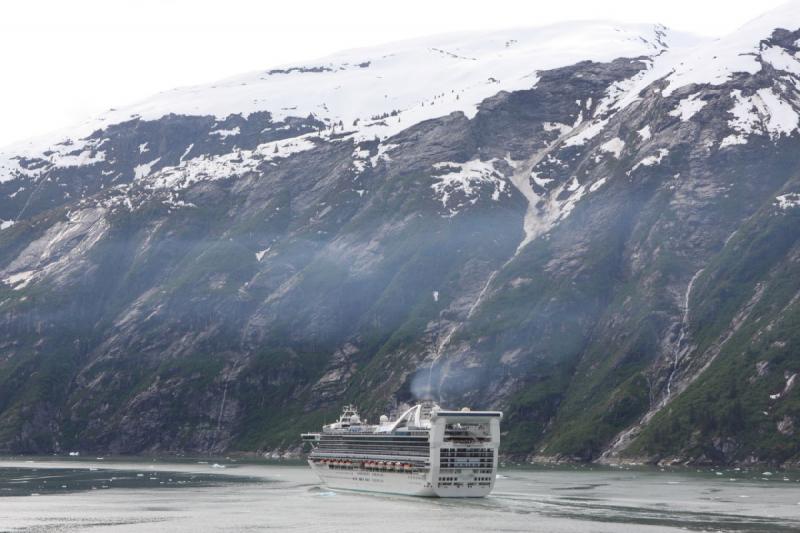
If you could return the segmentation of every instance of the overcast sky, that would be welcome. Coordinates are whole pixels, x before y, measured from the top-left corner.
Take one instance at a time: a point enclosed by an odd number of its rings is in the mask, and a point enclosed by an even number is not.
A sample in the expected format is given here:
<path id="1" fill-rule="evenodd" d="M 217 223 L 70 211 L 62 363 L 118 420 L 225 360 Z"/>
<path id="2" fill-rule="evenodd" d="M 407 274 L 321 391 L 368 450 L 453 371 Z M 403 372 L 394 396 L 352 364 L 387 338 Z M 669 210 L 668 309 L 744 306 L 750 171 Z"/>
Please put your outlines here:
<path id="1" fill-rule="evenodd" d="M 541 25 L 564 20 L 605 19 L 626 22 L 659 22 L 676 29 L 714 36 L 725 34 L 786 0 L 674 0 L 654 2 L 639 0 L 529 0 L 407 0 L 387 2 L 376 0 L 301 0 L 276 2 L 249 0 L 1 0 L 0 13 L 0 145 L 63 128 L 112 107 L 118 107 L 175 87 L 212 81 L 232 75 L 286 63 L 323 56 L 336 51 L 436 33 Z"/>

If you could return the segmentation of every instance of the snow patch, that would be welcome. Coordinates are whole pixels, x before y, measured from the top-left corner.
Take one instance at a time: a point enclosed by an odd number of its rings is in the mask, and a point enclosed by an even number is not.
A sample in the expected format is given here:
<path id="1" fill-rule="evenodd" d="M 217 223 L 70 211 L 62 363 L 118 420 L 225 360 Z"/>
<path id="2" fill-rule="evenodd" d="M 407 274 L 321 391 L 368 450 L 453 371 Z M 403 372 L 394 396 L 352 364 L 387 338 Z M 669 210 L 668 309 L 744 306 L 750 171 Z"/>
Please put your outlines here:
<path id="1" fill-rule="evenodd" d="M 177 166 L 164 167 L 151 175 L 147 174 L 147 187 L 154 189 L 172 188 L 183 189 L 201 181 L 211 181 L 241 176 L 249 172 L 257 170 L 260 164 L 288 157 L 298 153 L 313 149 L 316 145 L 314 134 L 308 134 L 301 136 L 264 143 L 251 150 L 236 150 L 227 154 L 212 156 L 202 155 L 196 158 L 183 161 Z"/>
<path id="2" fill-rule="evenodd" d="M 255 253 L 255 256 L 258 262 L 261 262 L 264 256 L 270 251 L 271 247 L 266 248 L 266 249 L 259 251 Z"/>
<path id="3" fill-rule="evenodd" d="M 791 390 L 794 386 L 797 377 L 797 373 L 788 374 L 788 371 L 785 375 L 786 382 L 782 391 L 778 393 L 769 395 L 771 400 L 776 400 L 787 395 Z"/>
<path id="4" fill-rule="evenodd" d="M 600 148 L 602 151 L 607 152 L 613 154 L 615 158 L 619 158 L 624 148 L 625 144 L 623 140 L 617 137 L 616 137 L 601 145 Z"/>
<path id="5" fill-rule="evenodd" d="M 387 143 L 385 144 L 379 144 L 377 153 L 374 156 L 370 157 L 370 163 L 371 167 L 375 168 L 379 162 L 384 161 L 391 161 L 391 158 L 388 153 L 400 145 L 395 144 Z"/>
<path id="6" fill-rule="evenodd" d="M 656 154 L 648 156 L 644 158 L 635 164 L 628 173 L 629 175 L 641 166 L 653 166 L 658 165 L 669 153 L 669 149 L 662 148 L 657 150 Z"/>
<path id="7" fill-rule="evenodd" d="M 745 144 L 747 143 L 747 139 L 745 136 L 732 134 L 725 137 L 720 143 L 720 148 L 724 148 L 730 146 Z"/>
<path id="8" fill-rule="evenodd" d="M 431 185 L 436 197 L 449 212 L 447 216 L 451 217 L 457 215 L 459 210 L 467 205 L 473 205 L 478 201 L 480 188 L 487 185 L 492 188 L 491 198 L 495 201 L 499 200 L 501 194 L 507 191 L 507 182 L 503 175 L 495 169 L 496 158 L 485 162 L 478 159 L 462 163 L 446 162 L 436 163 L 433 168 L 445 172 L 433 178 L 437 181 Z M 450 202 L 455 197 L 455 205 Z"/>
<path id="9" fill-rule="evenodd" d="M 141 164 L 134 167 L 134 179 L 136 180 L 143 179 L 151 173 L 152 168 L 160 159 L 160 157 L 147 163 Z"/>
<path id="10" fill-rule="evenodd" d="M 679 101 L 677 107 L 668 114 L 671 116 L 679 117 L 681 121 L 687 121 L 703 108 L 708 103 L 700 99 L 700 94 L 696 93 Z"/>
<path id="11" fill-rule="evenodd" d="M 800 118 L 792 105 L 785 101 L 770 88 L 765 88 L 757 91 L 757 93 L 766 107 L 768 117 L 766 124 L 766 129 L 770 136 L 774 139 L 784 135 L 789 135 L 797 129 Z"/>
<path id="12" fill-rule="evenodd" d="M 552 178 L 545 178 L 539 177 L 539 172 L 531 171 L 531 178 L 535 184 L 539 187 L 544 188 L 550 183 L 554 181 Z"/>
<path id="13" fill-rule="evenodd" d="M 543 122 L 542 124 L 544 131 L 549 132 L 558 132 L 559 136 L 564 135 L 569 132 L 573 128 L 570 125 L 556 122 Z"/>
<path id="14" fill-rule="evenodd" d="M 216 135 L 222 138 L 226 138 L 232 136 L 236 136 L 240 134 L 240 129 L 238 126 L 231 129 L 221 129 L 210 131 L 208 135 Z"/>
<path id="15" fill-rule="evenodd" d="M 784 49 L 778 46 L 771 46 L 761 52 L 761 56 L 764 61 L 768 63 L 777 70 L 783 71 L 800 77 L 800 61 L 794 56 L 790 54 Z"/>
<path id="16" fill-rule="evenodd" d="M 788 193 L 776 197 L 777 204 L 780 209 L 785 210 L 796 207 L 800 207 L 800 193 Z"/>
<path id="17" fill-rule="evenodd" d="M 606 125 L 608 121 L 606 118 L 589 123 L 578 131 L 576 134 L 569 138 L 564 142 L 564 146 L 568 147 L 573 146 L 579 146 L 585 144 L 585 142 L 597 136 L 603 129 Z"/>
<path id="18" fill-rule="evenodd" d="M 720 147 L 746 143 L 750 135 L 757 134 L 768 135 L 771 139 L 776 140 L 783 136 L 787 136 L 798 130 L 800 118 L 792 105 L 783 99 L 770 88 L 761 88 L 754 95 L 744 96 L 741 90 L 735 90 L 730 94 L 735 103 L 729 112 L 734 116 L 727 124 L 738 134 L 724 138 Z"/>
<path id="19" fill-rule="evenodd" d="M 184 152 L 179 159 L 179 162 L 183 162 L 184 160 L 189 154 L 193 148 L 195 143 L 191 143 Z"/>
<path id="20" fill-rule="evenodd" d="M 105 161 L 105 152 L 99 151 L 93 154 L 91 150 L 87 149 L 77 154 L 68 154 L 64 155 L 58 154 L 53 154 L 51 157 L 52 166 L 59 168 L 87 166 Z"/>
<path id="21" fill-rule="evenodd" d="M 24 288 L 30 283 L 35 273 L 34 269 L 28 271 L 18 272 L 7 277 L 2 280 L 7 285 L 11 286 L 13 290 L 19 290 Z"/>
<path id="22" fill-rule="evenodd" d="M 594 192 L 604 185 L 607 181 L 607 177 L 604 177 L 594 182 L 589 188 L 589 193 Z"/>
<path id="23" fill-rule="evenodd" d="M 575 176 L 567 183 L 563 183 L 549 191 L 536 192 L 530 183 L 531 179 L 535 179 L 535 173 L 527 171 L 524 167 L 516 171 L 509 180 L 528 201 L 528 208 L 525 215 L 523 225 L 525 237 L 518 245 L 515 256 L 529 243 L 548 231 L 560 221 L 568 217 L 577 203 L 584 195 L 587 190 L 586 185 L 581 185 Z M 507 158 L 507 162 L 515 168 L 515 162 Z"/>
<path id="24" fill-rule="evenodd" d="M 651 132 L 650 127 L 651 126 L 647 125 L 642 128 L 643 129 L 637 130 L 637 132 L 642 142 L 646 141 L 650 139 L 652 135 Z"/>

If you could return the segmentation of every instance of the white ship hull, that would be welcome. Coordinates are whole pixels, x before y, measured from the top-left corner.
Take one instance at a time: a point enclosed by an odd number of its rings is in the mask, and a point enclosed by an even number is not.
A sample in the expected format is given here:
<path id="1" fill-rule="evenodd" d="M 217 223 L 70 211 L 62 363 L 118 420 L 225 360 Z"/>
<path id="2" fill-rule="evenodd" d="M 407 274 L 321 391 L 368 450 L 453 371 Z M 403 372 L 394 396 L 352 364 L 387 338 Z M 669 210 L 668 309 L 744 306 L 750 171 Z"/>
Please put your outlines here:
<path id="1" fill-rule="evenodd" d="M 429 476 L 421 473 L 403 472 L 380 472 L 361 469 L 344 470 L 332 469 L 309 460 L 308 463 L 323 483 L 330 488 L 348 490 L 412 496 L 433 497 L 485 497 L 491 492 L 494 482 L 490 486 L 470 487 L 460 487 L 434 488 L 430 482 Z"/>
<path id="2" fill-rule="evenodd" d="M 313 461 L 309 461 L 310 466 L 324 484 L 330 488 L 418 496 L 436 496 L 425 476 L 417 473 L 393 472 L 379 472 L 360 469 L 346 470 L 335 470 L 320 465 L 316 465 Z"/>
<path id="3" fill-rule="evenodd" d="M 307 462 L 323 483 L 329 488 L 415 496 L 440 497 L 486 497 L 493 488 L 496 475 L 502 413 L 498 411 L 443 410 L 431 402 L 411 407 L 393 422 L 382 416 L 380 426 L 362 423 L 354 407 L 346 405 L 338 422 L 324 426 L 322 433 L 305 433 L 301 437 L 313 447 Z"/>

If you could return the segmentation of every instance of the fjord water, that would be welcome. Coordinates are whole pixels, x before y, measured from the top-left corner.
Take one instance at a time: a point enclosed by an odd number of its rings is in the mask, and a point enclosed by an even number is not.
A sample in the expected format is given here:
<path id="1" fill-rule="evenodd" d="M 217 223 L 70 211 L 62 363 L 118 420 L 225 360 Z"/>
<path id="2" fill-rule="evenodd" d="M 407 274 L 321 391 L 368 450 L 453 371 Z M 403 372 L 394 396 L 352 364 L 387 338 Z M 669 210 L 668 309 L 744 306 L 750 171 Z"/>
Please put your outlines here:
<path id="1" fill-rule="evenodd" d="M 0 532 L 84 531 L 117 533 L 167 531 L 171 533 L 214 531 L 377 531 L 388 532 L 455 531 L 628 532 L 705 531 L 770 532 L 800 531 L 800 474 L 753 470 L 663 471 L 643 469 L 580 467 L 502 469 L 491 497 L 476 500 L 432 499 L 337 491 L 322 486 L 306 466 L 207 460 L 99 460 L 9 459 L 0 461 L 0 523 Z"/>

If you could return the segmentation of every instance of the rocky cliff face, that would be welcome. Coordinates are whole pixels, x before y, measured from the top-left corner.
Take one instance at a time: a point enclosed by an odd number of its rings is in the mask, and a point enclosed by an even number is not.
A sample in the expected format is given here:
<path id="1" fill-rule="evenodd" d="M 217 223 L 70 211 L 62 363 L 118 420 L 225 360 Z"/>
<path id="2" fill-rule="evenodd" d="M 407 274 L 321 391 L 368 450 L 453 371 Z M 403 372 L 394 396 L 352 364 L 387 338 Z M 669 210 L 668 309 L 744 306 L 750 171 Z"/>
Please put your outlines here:
<path id="1" fill-rule="evenodd" d="M 299 430 L 317 427 L 346 401 L 357 402 L 371 419 L 393 406 L 421 398 L 503 409 L 506 453 L 553 458 L 616 461 L 622 458 L 707 462 L 799 461 L 800 274 L 800 10 L 790 5 L 719 41 L 703 42 L 656 27 L 619 27 L 592 24 L 434 39 L 340 55 L 312 64 L 267 71 L 206 87 L 167 93 L 130 109 L 114 111 L 60 139 L 11 148 L 0 159 L 0 448 L 16 452 L 50 452 L 77 448 L 107 452 L 262 450 L 296 445 Z"/>

